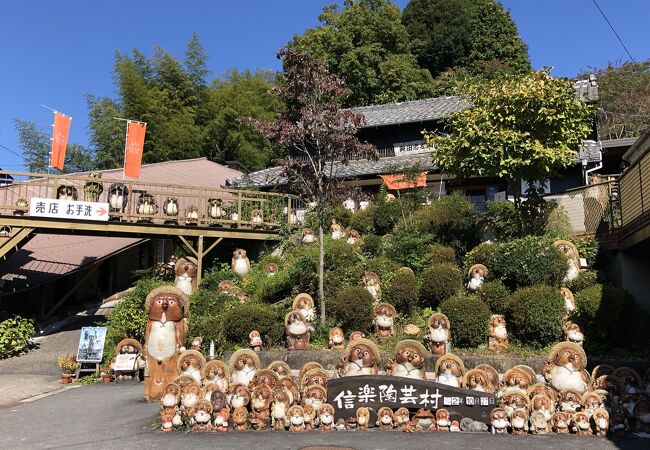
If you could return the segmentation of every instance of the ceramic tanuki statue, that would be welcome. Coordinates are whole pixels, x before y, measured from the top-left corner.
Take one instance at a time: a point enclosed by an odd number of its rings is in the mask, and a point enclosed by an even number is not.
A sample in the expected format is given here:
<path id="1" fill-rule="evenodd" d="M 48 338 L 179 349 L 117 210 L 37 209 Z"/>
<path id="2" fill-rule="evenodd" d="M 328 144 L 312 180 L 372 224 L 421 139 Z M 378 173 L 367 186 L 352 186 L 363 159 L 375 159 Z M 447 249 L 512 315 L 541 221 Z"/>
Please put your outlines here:
<path id="1" fill-rule="evenodd" d="M 319 430 L 326 431 L 332 431 L 334 427 L 334 409 L 332 405 L 326 403 L 322 405 L 319 411 Z"/>
<path id="2" fill-rule="evenodd" d="M 378 275 L 373 272 L 365 272 L 364 277 L 363 275 L 362 281 L 366 290 L 370 293 L 374 300 L 377 301 L 381 298 L 381 283 Z"/>
<path id="3" fill-rule="evenodd" d="M 480 289 L 485 278 L 488 272 L 487 268 L 481 264 L 474 264 L 470 269 L 468 274 L 469 280 L 467 287 L 469 291 L 474 292 Z"/>
<path id="4" fill-rule="evenodd" d="M 197 266 L 195 258 L 179 258 L 175 265 L 175 275 L 174 286 L 181 290 L 188 296 L 197 290 Z"/>
<path id="5" fill-rule="evenodd" d="M 225 393 L 228 389 L 229 377 L 228 369 L 225 363 L 220 360 L 214 360 L 207 362 L 202 371 L 203 385 L 206 386 L 210 384 L 216 384 L 220 391 Z"/>
<path id="6" fill-rule="evenodd" d="M 142 345 L 137 340 L 128 338 L 120 341 L 116 347 L 116 355 L 128 355 L 132 358 L 134 358 L 133 363 L 133 370 L 121 370 L 119 371 L 115 370 L 115 376 L 117 381 L 128 380 L 138 380 L 138 373 L 141 368 L 144 368 L 145 363 Z"/>
<path id="7" fill-rule="evenodd" d="M 358 431 L 367 431 L 370 421 L 370 413 L 367 407 L 361 407 L 357 409 L 356 413 L 357 427 Z"/>
<path id="8" fill-rule="evenodd" d="M 528 430 L 528 413 L 526 409 L 522 408 L 517 408 L 513 413 L 511 419 L 512 435 L 525 435 Z"/>
<path id="9" fill-rule="evenodd" d="M 233 256 L 231 262 L 231 267 L 233 272 L 240 276 L 245 276 L 249 273 L 250 269 L 250 262 L 245 250 L 241 249 L 237 249 L 233 251 Z"/>
<path id="10" fill-rule="evenodd" d="M 435 369 L 436 377 L 436 381 L 443 384 L 454 387 L 461 387 L 464 378 L 465 368 L 461 359 L 455 355 L 449 353 L 438 358 Z"/>
<path id="11" fill-rule="evenodd" d="M 506 350 L 508 347 L 508 333 L 507 333 L 505 317 L 503 315 L 495 314 L 490 317 L 488 328 L 488 349 L 495 351 Z"/>
<path id="12" fill-rule="evenodd" d="M 609 414 L 606 409 L 601 408 L 597 408 L 592 415 L 591 419 L 595 433 L 598 436 L 605 437 L 609 428 Z"/>
<path id="13" fill-rule="evenodd" d="M 213 413 L 214 427 L 215 431 L 220 432 L 228 432 L 228 420 L 230 415 L 228 407 L 226 403 L 227 402 L 225 393 L 220 391 L 213 391 L 211 397 L 211 401 L 213 409 Z"/>
<path id="14" fill-rule="evenodd" d="M 449 410 L 442 408 L 437 410 L 435 415 L 436 419 L 436 427 L 437 431 L 450 431 L 451 424 Z"/>
<path id="15" fill-rule="evenodd" d="M 464 383 L 463 387 L 480 392 L 494 393 L 495 387 L 492 385 L 490 376 L 484 369 L 475 368 L 467 371 L 464 376 Z"/>
<path id="16" fill-rule="evenodd" d="M 530 382 L 529 376 L 527 374 L 521 367 L 514 367 L 509 369 L 504 373 L 502 386 L 500 390 L 505 394 L 509 394 L 515 392 L 521 393 L 523 395 L 527 395 Z"/>
<path id="17" fill-rule="evenodd" d="M 378 410 L 377 415 L 377 424 L 381 430 L 388 431 L 393 429 L 393 411 L 388 407 L 383 407 Z"/>
<path id="18" fill-rule="evenodd" d="M 257 372 L 260 368 L 260 360 L 256 353 L 249 349 L 241 349 L 233 353 L 228 364 L 232 383 L 236 382 L 240 383 L 247 387 Z"/>
<path id="19" fill-rule="evenodd" d="M 552 415 L 552 428 L 555 433 L 560 434 L 569 434 L 569 429 L 570 417 L 567 413 L 561 412 L 557 412 Z"/>
<path id="20" fill-rule="evenodd" d="M 194 409 L 193 420 L 194 424 L 192 428 L 192 432 L 193 431 L 203 432 L 212 431 L 211 417 L 213 409 L 211 402 L 208 400 L 202 399 L 197 402 Z"/>
<path id="21" fill-rule="evenodd" d="M 290 398 L 288 393 L 283 387 L 278 387 L 273 392 L 273 400 L 271 408 L 271 416 L 273 429 L 278 430 L 284 430 L 287 426 L 287 414 L 291 404 Z"/>
<path id="22" fill-rule="evenodd" d="M 261 338 L 260 332 L 256 330 L 254 330 L 249 333 L 249 342 L 251 347 L 254 351 L 258 352 L 262 349 L 263 342 Z"/>
<path id="23" fill-rule="evenodd" d="M 510 425 L 507 414 L 503 408 L 496 408 L 491 411 L 490 415 L 491 421 L 491 430 L 492 434 L 508 434 L 508 426 Z"/>
<path id="24" fill-rule="evenodd" d="M 254 429 L 259 430 L 264 430 L 269 426 L 271 403 L 273 394 L 271 389 L 267 384 L 262 384 L 256 387 L 255 387 L 251 394 L 251 403 L 252 417 L 250 421 Z"/>
<path id="25" fill-rule="evenodd" d="M 564 327 L 565 339 L 570 342 L 572 342 L 578 345 L 583 346 L 584 339 L 584 335 L 581 330 L 579 325 L 571 321 L 567 321 Z"/>
<path id="26" fill-rule="evenodd" d="M 435 355 L 444 355 L 447 351 L 447 346 L 451 339 L 450 325 L 447 317 L 443 314 L 439 313 L 435 313 L 430 317 L 428 322 L 429 328 L 429 344 L 431 353 Z"/>
<path id="27" fill-rule="evenodd" d="M 363 375 L 378 375 L 378 364 L 380 361 L 380 352 L 376 345 L 371 341 L 363 338 L 350 341 L 344 352 L 344 356 L 337 362 L 336 367 L 338 373 L 340 377 Z"/>
<path id="28" fill-rule="evenodd" d="M 575 299 L 573 293 L 567 288 L 562 287 L 560 291 L 565 301 L 565 310 L 566 312 L 565 319 L 567 319 L 574 313 L 576 308 Z"/>
<path id="29" fill-rule="evenodd" d="M 307 323 L 302 313 L 298 310 L 293 310 L 285 316 L 285 326 L 289 350 L 305 350 L 309 349 L 309 342 L 310 336 Z"/>
<path id="30" fill-rule="evenodd" d="M 555 241 L 553 245 L 566 255 L 568 262 L 568 268 L 567 273 L 564 279 L 564 282 L 573 280 L 579 275 L 580 271 L 580 258 L 578 250 L 576 246 L 572 242 L 564 240 Z"/>
<path id="31" fill-rule="evenodd" d="M 417 341 L 408 339 L 400 341 L 395 347 L 394 359 L 386 364 L 385 367 L 387 374 L 394 376 L 424 380 L 426 379 L 425 370 L 424 366 L 428 353 L 423 345 Z"/>
<path id="32" fill-rule="evenodd" d="M 202 377 L 202 370 L 206 363 L 205 359 L 199 351 L 193 350 L 186 350 L 178 356 L 177 367 L 178 374 L 184 374 L 192 376 L 197 384 L 201 385 Z"/>
<path id="33" fill-rule="evenodd" d="M 294 298 L 293 305 L 293 310 L 299 310 L 303 315 L 306 322 L 310 324 L 315 320 L 316 316 L 315 308 L 315 304 L 313 299 L 310 294 L 304 293 L 300 293 Z M 310 328 L 310 332 L 314 330 Z"/>
<path id="34" fill-rule="evenodd" d="M 544 367 L 543 372 L 544 376 L 550 385 L 558 391 L 571 388 L 583 394 L 591 382 L 590 378 L 584 370 L 587 363 L 587 358 L 583 348 L 571 342 L 566 341 L 557 344 L 553 347 Z"/>
<path id="35" fill-rule="evenodd" d="M 186 339 L 187 324 L 185 319 L 189 316 L 189 307 L 187 299 L 182 291 L 172 286 L 162 286 L 151 291 L 146 298 L 145 307 L 148 317 L 145 333 L 145 343 L 144 350 L 147 362 L 147 368 L 145 376 L 144 397 L 146 401 L 158 401 L 166 385 L 173 381 L 177 374 L 176 365 L 180 352 L 184 350 L 183 346 Z"/>
<path id="36" fill-rule="evenodd" d="M 394 333 L 394 319 L 397 313 L 394 307 L 387 303 L 379 303 L 374 310 L 374 317 L 373 321 L 375 325 L 375 333 L 378 338 L 383 339 L 391 337 Z"/>
<path id="37" fill-rule="evenodd" d="M 338 327 L 332 327 L 329 332 L 329 342 L 331 350 L 342 349 L 345 347 L 344 340 L 344 334 L 342 329 Z"/>
<path id="38" fill-rule="evenodd" d="M 311 244 L 311 243 L 315 242 L 315 238 L 313 230 L 309 228 L 304 228 L 302 232 L 302 243 L 307 244 Z"/>
<path id="39" fill-rule="evenodd" d="M 336 222 L 336 219 L 332 219 L 331 229 L 332 231 L 331 236 L 332 240 L 338 240 L 342 239 L 345 235 L 345 234 L 341 225 Z"/>
<path id="40" fill-rule="evenodd" d="M 288 411 L 289 427 L 290 431 L 296 432 L 300 432 L 305 431 L 306 427 L 304 421 L 304 412 L 302 407 L 298 405 L 295 405 L 290 407 Z"/>

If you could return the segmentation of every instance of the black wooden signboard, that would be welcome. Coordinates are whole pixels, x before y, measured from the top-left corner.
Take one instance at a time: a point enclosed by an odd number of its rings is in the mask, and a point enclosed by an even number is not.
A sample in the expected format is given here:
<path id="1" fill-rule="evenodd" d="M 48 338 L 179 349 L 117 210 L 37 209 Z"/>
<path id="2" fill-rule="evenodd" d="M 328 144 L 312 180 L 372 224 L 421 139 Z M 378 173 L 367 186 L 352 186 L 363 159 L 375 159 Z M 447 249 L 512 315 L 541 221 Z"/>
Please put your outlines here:
<path id="1" fill-rule="evenodd" d="M 459 421 L 464 417 L 490 424 L 489 414 L 496 405 L 496 395 L 462 388 L 456 388 L 435 382 L 401 377 L 368 375 L 338 378 L 329 380 L 327 384 L 327 394 L 328 402 L 335 408 L 335 418 L 346 418 L 354 416 L 358 407 L 366 407 L 370 410 L 373 421 L 377 411 L 384 406 L 395 410 L 401 407 L 405 407 L 412 411 L 416 411 L 421 408 L 426 408 L 434 412 L 438 409 L 444 408 L 450 412 L 450 419 Z"/>

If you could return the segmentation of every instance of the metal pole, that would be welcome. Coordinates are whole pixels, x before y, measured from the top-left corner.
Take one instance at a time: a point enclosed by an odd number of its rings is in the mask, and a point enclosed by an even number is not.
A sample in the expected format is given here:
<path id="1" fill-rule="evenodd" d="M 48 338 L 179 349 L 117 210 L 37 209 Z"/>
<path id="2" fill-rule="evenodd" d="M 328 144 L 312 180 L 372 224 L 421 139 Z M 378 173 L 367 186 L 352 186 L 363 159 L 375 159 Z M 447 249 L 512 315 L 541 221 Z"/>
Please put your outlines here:
<path id="1" fill-rule="evenodd" d="M 203 239 L 204 239 L 203 235 L 198 236 L 197 251 L 197 286 L 200 285 L 201 280 L 202 276 L 202 269 L 203 263 L 202 265 L 203 253 Z"/>

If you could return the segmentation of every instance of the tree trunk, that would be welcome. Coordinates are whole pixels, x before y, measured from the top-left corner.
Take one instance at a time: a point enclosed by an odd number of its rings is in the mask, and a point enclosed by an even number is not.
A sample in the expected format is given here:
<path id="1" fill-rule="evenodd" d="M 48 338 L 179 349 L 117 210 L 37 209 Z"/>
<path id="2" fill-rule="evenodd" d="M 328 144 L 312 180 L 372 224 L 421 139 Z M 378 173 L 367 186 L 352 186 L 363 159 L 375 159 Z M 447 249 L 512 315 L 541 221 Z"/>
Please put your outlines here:
<path id="1" fill-rule="evenodd" d="M 322 221 L 319 220 L 319 254 L 318 277 L 318 297 L 320 305 L 320 316 L 321 324 L 325 324 L 326 318 L 326 313 L 324 293 L 324 233 Z"/>

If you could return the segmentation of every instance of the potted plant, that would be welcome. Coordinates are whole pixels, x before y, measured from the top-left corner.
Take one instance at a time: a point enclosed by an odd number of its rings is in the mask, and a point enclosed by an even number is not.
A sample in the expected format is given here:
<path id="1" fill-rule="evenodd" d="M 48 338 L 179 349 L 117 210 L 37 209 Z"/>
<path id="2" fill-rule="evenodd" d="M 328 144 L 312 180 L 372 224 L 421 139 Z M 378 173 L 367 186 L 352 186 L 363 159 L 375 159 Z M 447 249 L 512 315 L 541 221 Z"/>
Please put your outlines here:
<path id="1" fill-rule="evenodd" d="M 74 375 L 74 373 L 80 366 L 76 359 L 76 356 L 68 352 L 67 352 L 60 355 L 57 360 L 58 366 L 62 369 L 62 373 L 61 380 L 62 384 L 67 384 L 71 382 L 71 379 Z"/>
<path id="2" fill-rule="evenodd" d="M 102 365 L 100 368 L 101 377 L 104 384 L 107 384 L 111 382 L 112 375 L 111 372 L 110 365 L 106 364 L 108 365 Z"/>

